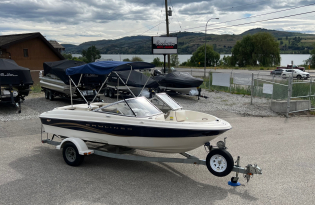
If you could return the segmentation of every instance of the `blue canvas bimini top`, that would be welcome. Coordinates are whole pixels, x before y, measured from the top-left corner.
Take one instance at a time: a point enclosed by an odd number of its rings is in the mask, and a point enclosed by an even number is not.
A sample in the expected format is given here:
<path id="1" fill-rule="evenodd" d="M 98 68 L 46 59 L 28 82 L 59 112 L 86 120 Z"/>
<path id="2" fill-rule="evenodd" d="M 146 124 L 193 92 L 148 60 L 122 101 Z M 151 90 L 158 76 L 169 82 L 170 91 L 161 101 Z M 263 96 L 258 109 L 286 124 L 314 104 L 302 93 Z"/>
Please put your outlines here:
<path id="1" fill-rule="evenodd" d="M 146 69 L 155 67 L 155 65 L 150 63 L 142 62 L 135 62 L 115 61 L 97 61 L 99 62 L 94 62 L 87 64 L 66 69 L 66 74 L 68 75 L 83 74 L 88 74 L 105 75 L 110 73 L 113 71 L 118 71 L 131 70 L 131 66 L 133 70 Z"/>

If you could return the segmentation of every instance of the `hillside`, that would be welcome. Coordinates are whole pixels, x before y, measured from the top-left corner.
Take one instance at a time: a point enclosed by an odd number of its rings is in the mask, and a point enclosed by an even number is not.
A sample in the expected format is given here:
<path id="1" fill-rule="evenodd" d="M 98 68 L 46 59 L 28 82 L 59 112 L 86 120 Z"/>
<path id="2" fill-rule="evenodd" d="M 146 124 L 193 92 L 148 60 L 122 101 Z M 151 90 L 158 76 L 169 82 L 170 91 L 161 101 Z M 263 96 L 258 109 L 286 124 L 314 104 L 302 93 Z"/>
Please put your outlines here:
<path id="1" fill-rule="evenodd" d="M 267 32 L 272 34 L 279 43 L 281 53 L 300 53 L 307 54 L 312 49 L 312 45 L 315 41 L 315 34 L 305 34 L 294 32 L 279 31 L 260 28 L 256 28 L 247 31 L 239 35 L 222 34 L 224 35 L 207 34 L 207 44 L 213 46 L 214 50 L 222 54 L 231 53 L 231 50 L 237 41 L 241 40 L 245 35 L 252 35 L 259 32 Z M 94 45 L 100 50 L 102 54 L 151 54 L 151 36 L 131 36 L 113 40 L 102 40 L 86 42 L 79 45 L 78 46 L 70 44 L 62 44 L 66 49 L 66 53 L 81 53 L 82 50 Z M 197 48 L 205 43 L 205 37 L 204 33 L 181 32 L 171 34 L 171 36 L 178 36 L 178 54 L 192 54 Z"/>

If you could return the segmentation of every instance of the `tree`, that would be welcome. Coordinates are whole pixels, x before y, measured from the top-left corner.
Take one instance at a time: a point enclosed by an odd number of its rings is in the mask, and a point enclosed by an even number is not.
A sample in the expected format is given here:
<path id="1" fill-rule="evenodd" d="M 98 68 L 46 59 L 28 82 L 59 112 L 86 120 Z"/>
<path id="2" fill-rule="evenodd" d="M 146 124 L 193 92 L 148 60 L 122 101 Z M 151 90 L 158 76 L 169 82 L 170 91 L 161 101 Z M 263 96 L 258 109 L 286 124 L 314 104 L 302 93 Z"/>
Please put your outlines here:
<path id="1" fill-rule="evenodd" d="M 232 57 L 230 56 L 226 56 L 224 55 L 222 59 L 223 60 L 219 60 L 221 61 L 220 65 L 226 66 L 230 66 L 231 64 Z"/>
<path id="2" fill-rule="evenodd" d="M 157 67 L 162 66 L 163 62 L 161 62 L 159 57 L 155 57 L 157 58 L 154 58 L 152 64 L 153 64 Z"/>
<path id="3" fill-rule="evenodd" d="M 131 60 L 132 62 L 136 62 L 139 61 L 143 62 L 143 59 L 137 56 L 134 56 Z"/>
<path id="4" fill-rule="evenodd" d="M 87 59 L 84 57 L 73 57 L 72 54 L 62 54 L 65 59 L 72 60 L 76 61 L 87 62 Z"/>
<path id="5" fill-rule="evenodd" d="M 243 67 L 247 65 L 256 65 L 257 61 L 254 60 L 252 54 L 253 56 L 254 50 L 254 46 L 253 37 L 250 35 L 248 35 L 244 37 L 243 38 L 241 41 L 237 41 L 237 42 L 233 48 L 232 51 L 231 63 L 235 65 L 236 64 L 241 67 Z"/>
<path id="6" fill-rule="evenodd" d="M 130 62 L 130 59 L 128 58 L 122 60 L 125 61 Z"/>
<path id="7" fill-rule="evenodd" d="M 203 45 L 198 48 L 197 51 L 195 51 L 190 59 L 190 61 L 187 61 L 187 64 L 191 66 L 197 66 L 199 63 L 200 61 L 200 65 L 204 65 L 205 55 L 205 46 Z M 218 64 L 220 58 L 220 54 L 214 51 L 212 46 L 207 45 L 206 48 L 206 66 L 214 66 L 217 64 Z"/>
<path id="8" fill-rule="evenodd" d="M 279 44 L 271 34 L 269 33 L 263 32 L 265 33 L 257 33 L 253 35 L 254 48 L 253 58 L 254 61 L 258 61 L 260 66 L 272 66 L 279 65 L 280 63 L 280 53 Z"/>
<path id="9" fill-rule="evenodd" d="M 72 54 L 68 54 L 64 53 L 61 55 L 66 59 L 72 60 L 73 56 L 72 58 Z"/>
<path id="10" fill-rule="evenodd" d="M 231 65 L 235 66 L 236 65 L 243 67 L 248 65 L 252 66 L 256 66 L 258 64 L 261 66 L 272 66 L 280 64 L 280 55 L 279 44 L 276 40 L 271 34 L 267 33 L 256 33 L 258 34 L 244 36 L 242 40 L 236 43 L 232 50 Z"/>
<path id="11" fill-rule="evenodd" d="M 87 63 L 94 62 L 95 62 L 96 59 L 100 59 L 101 58 L 100 51 L 93 45 L 94 46 L 90 46 L 87 50 L 82 50 L 82 53 L 81 53 L 83 57 L 85 57 L 87 59 Z"/>
<path id="12" fill-rule="evenodd" d="M 172 54 L 171 57 L 170 61 L 171 59 L 171 66 L 178 66 L 179 65 L 179 61 L 178 54 Z"/>

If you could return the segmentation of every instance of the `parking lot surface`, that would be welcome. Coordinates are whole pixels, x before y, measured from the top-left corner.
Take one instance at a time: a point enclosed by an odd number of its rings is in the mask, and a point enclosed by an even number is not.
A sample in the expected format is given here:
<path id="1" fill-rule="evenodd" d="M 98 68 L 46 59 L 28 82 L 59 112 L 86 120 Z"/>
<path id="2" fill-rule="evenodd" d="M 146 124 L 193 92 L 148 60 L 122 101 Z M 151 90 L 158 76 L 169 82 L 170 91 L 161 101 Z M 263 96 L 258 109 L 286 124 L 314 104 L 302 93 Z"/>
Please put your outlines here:
<path id="1" fill-rule="evenodd" d="M 0 121 L 0 204 L 199 204 L 313 204 L 315 199 L 314 193 L 315 185 L 315 148 L 314 127 L 315 117 L 293 117 L 288 119 L 283 117 L 244 117 L 231 113 L 221 111 L 221 117 L 232 124 L 232 129 L 212 141 L 213 144 L 227 136 L 227 148 L 236 161 L 237 156 L 241 156 L 241 165 L 245 166 L 249 163 L 257 163 L 263 170 L 263 174 L 252 178 L 248 184 L 242 177 L 239 181 L 243 184 L 238 187 L 232 187 L 227 184 L 233 174 L 220 178 L 214 176 L 207 170 L 206 166 L 199 165 L 163 163 L 155 163 L 121 160 L 97 156 L 88 156 L 80 167 L 70 167 L 63 160 L 61 151 L 55 149 L 53 145 L 42 144 L 40 140 L 40 121 L 36 116 L 25 120 Z M 145 156 L 180 157 L 180 155 L 155 153 L 136 150 L 135 154 Z M 203 146 L 189 152 L 200 158 L 205 159 L 207 154 Z M 62 104 L 62 102 L 55 101 L 56 105 Z M 215 112 L 220 116 L 220 110 Z"/>

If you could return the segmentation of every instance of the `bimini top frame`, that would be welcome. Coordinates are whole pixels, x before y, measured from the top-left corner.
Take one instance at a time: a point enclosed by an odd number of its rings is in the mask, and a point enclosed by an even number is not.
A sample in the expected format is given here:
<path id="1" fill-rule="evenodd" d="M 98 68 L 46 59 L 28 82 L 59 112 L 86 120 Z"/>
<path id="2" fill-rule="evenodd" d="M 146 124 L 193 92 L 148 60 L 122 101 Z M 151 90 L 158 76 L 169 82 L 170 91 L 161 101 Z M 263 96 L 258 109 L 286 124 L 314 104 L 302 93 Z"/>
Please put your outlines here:
<path id="1" fill-rule="evenodd" d="M 135 96 L 131 91 L 124 81 L 123 81 L 115 71 L 121 71 L 130 70 L 130 72 L 133 70 L 138 70 L 151 68 L 155 67 L 155 65 L 150 63 L 142 62 L 135 62 L 115 61 L 97 61 L 99 62 L 95 62 L 70 68 L 66 69 L 66 73 L 69 77 L 70 90 L 71 100 L 71 105 L 73 105 L 72 96 L 72 90 L 71 86 L 73 82 L 74 85 L 88 105 L 93 102 L 107 81 L 111 73 L 111 72 L 115 72 L 115 73 L 133 95 L 135 98 Z M 95 96 L 91 102 L 88 102 L 77 86 L 71 78 L 71 75 L 75 75 L 76 74 L 81 74 L 80 81 L 79 79 L 78 85 L 79 85 L 83 74 L 88 74 L 105 75 L 109 74 L 97 92 Z"/>

